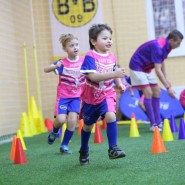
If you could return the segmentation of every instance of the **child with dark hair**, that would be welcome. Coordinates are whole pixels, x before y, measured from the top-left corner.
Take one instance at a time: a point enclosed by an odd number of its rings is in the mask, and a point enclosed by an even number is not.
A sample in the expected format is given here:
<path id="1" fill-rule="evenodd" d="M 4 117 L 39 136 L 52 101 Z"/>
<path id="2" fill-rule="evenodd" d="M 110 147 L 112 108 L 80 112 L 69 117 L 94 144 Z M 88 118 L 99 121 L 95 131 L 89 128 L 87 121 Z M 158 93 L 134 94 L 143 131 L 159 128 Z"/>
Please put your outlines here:
<path id="1" fill-rule="evenodd" d="M 83 165 L 89 164 L 89 140 L 94 123 L 96 123 L 99 117 L 106 119 L 107 125 L 107 135 L 109 147 L 108 151 L 108 155 L 110 159 L 114 159 L 121 158 L 126 156 L 124 151 L 117 146 L 117 133 L 116 110 L 116 93 L 113 87 L 113 81 L 115 80 L 118 87 L 120 91 L 124 91 L 125 87 L 121 81 L 125 74 L 124 68 L 116 68 L 116 59 L 113 53 L 109 52 L 111 48 L 112 44 L 112 30 L 108 25 L 104 24 L 94 24 L 89 30 L 89 41 L 91 50 L 87 53 L 85 57 L 84 62 L 81 68 L 81 72 L 85 74 L 86 78 L 86 83 L 81 97 L 83 102 L 81 112 L 83 117 L 84 123 L 81 134 L 81 145 L 79 153 L 80 153 L 80 164 Z"/>

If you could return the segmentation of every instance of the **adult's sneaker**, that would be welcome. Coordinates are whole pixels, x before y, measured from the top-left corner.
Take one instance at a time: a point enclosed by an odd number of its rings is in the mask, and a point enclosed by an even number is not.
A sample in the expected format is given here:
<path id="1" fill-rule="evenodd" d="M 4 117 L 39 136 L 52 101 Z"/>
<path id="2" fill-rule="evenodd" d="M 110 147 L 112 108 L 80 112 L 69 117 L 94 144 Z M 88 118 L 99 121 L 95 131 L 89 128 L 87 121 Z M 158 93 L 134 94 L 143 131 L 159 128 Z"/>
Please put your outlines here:
<path id="1" fill-rule="evenodd" d="M 148 129 L 152 132 L 156 131 L 155 130 L 155 126 L 157 126 L 160 132 L 163 130 L 161 129 L 163 128 L 159 127 L 159 125 L 153 125 Z"/>
<path id="2" fill-rule="evenodd" d="M 161 122 L 158 126 L 160 133 L 163 129 L 163 122 Z"/>
<path id="3" fill-rule="evenodd" d="M 72 152 L 67 145 L 61 145 L 60 148 L 60 152 L 64 154 L 72 154 Z"/>
<path id="4" fill-rule="evenodd" d="M 159 125 L 155 124 L 151 126 L 149 130 L 152 132 L 156 131 L 155 130 L 155 126 L 159 127 L 157 126 Z M 161 131 L 160 128 L 159 131 Z"/>
<path id="5" fill-rule="evenodd" d="M 51 144 L 49 145 L 53 144 L 57 136 L 57 133 L 55 133 L 52 131 L 51 131 L 48 136 L 48 144 Z"/>
<path id="6" fill-rule="evenodd" d="M 114 159 L 121 158 L 126 156 L 125 152 L 116 145 L 114 146 L 110 148 L 109 147 L 108 153 L 109 159 Z"/>
<path id="7" fill-rule="evenodd" d="M 155 128 L 155 126 L 153 125 L 148 129 L 152 132 L 154 132 Z"/>
<path id="8" fill-rule="evenodd" d="M 80 151 L 82 150 L 79 151 L 80 155 L 79 160 L 81 165 L 88 165 L 89 163 L 89 155 L 88 151 Z"/>

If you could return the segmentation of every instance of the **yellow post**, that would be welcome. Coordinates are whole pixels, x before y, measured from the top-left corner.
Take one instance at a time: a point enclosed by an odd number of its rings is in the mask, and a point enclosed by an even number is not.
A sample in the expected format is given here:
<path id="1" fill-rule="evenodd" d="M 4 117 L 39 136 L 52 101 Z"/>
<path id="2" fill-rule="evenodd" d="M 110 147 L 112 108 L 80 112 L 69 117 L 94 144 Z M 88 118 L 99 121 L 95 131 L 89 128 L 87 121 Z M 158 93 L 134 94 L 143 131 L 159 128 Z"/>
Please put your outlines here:
<path id="1" fill-rule="evenodd" d="M 27 57 L 27 52 L 26 43 L 23 43 L 24 58 L 25 70 L 26 85 L 27 100 L 28 112 L 29 110 L 29 98 L 30 96 L 29 91 L 29 87 L 28 72 Z"/>
<path id="2" fill-rule="evenodd" d="M 36 47 L 34 44 L 33 48 L 34 52 L 34 64 L 35 68 L 36 80 L 36 90 L 38 105 L 38 110 L 41 111 L 41 103 L 40 92 L 39 77 L 38 71 L 37 58 L 37 54 Z"/>

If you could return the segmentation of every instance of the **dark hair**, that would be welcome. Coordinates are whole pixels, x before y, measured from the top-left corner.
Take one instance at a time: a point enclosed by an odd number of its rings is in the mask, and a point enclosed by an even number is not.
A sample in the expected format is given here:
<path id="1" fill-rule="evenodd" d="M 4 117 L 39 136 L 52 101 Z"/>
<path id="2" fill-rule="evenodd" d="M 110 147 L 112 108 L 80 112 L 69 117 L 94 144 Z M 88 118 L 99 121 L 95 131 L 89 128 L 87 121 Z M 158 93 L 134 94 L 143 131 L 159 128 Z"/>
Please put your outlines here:
<path id="1" fill-rule="evenodd" d="M 104 24 L 94 24 L 94 26 L 93 24 L 89 30 L 89 39 L 90 49 L 94 49 L 94 47 L 91 42 L 91 38 L 92 39 L 96 41 L 98 36 L 100 33 L 101 32 L 104 30 L 106 30 L 110 31 L 111 35 L 112 34 L 112 30 L 108 25 Z"/>
<path id="2" fill-rule="evenodd" d="M 169 39 L 173 39 L 175 41 L 179 39 L 179 37 L 182 41 L 183 37 L 183 36 L 181 32 L 177 30 L 174 30 L 170 32 L 167 38 Z"/>

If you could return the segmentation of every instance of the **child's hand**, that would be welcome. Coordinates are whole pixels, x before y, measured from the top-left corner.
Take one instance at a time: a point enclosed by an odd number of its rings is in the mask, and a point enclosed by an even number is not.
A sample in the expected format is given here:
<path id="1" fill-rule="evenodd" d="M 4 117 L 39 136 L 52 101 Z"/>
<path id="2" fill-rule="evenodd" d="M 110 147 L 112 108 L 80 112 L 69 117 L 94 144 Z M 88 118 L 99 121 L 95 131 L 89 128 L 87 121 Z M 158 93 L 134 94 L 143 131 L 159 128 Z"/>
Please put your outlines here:
<path id="1" fill-rule="evenodd" d="M 115 77 L 116 78 L 123 78 L 125 74 L 125 70 L 122 68 L 118 68 L 114 71 Z"/>
<path id="2" fill-rule="evenodd" d="M 56 67 L 58 68 L 62 66 L 62 62 L 64 61 L 60 60 L 56 63 Z"/>
<path id="3" fill-rule="evenodd" d="M 119 91 L 120 89 L 120 93 L 122 93 L 126 90 L 126 86 L 122 84 L 121 84 L 119 85 L 118 86 Z"/>

